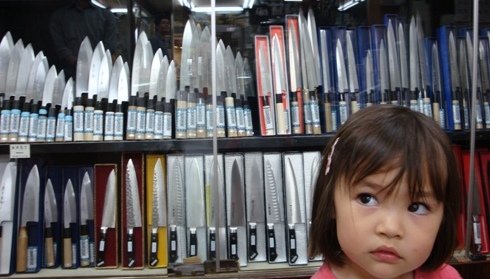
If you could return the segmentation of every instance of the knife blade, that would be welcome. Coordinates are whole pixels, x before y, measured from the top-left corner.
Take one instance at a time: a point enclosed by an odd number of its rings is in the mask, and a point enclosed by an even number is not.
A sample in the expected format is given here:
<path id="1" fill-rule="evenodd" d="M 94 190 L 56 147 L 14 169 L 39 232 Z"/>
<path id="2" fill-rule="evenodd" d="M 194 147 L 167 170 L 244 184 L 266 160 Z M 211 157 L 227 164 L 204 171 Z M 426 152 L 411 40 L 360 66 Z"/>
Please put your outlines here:
<path id="1" fill-rule="evenodd" d="M 373 59 L 372 55 L 371 50 L 368 49 L 366 53 L 365 61 L 366 89 L 366 107 L 370 107 L 373 103 L 373 97 L 375 89 L 374 72 Z"/>
<path id="2" fill-rule="evenodd" d="M 174 174 L 170 176 L 170 183 L 173 187 L 169 188 L 169 198 L 173 199 L 172 206 L 169 211 L 168 221 L 170 229 L 170 252 L 169 258 L 171 263 L 175 262 L 178 258 L 178 240 L 177 227 L 185 226 L 184 215 L 184 190 L 183 179 L 184 179 L 179 161 L 177 159 L 172 167 L 172 174 Z"/>
<path id="3" fill-rule="evenodd" d="M 332 106 L 331 102 L 333 98 L 334 91 L 331 79 L 330 59 L 331 61 L 330 55 L 327 44 L 329 44 L 327 38 L 327 30 L 323 29 L 320 29 L 320 44 L 321 60 L 322 68 L 323 90 L 323 104 L 324 108 L 325 132 L 331 132 L 337 129 L 334 124 L 334 121 L 336 124 L 336 108 Z"/>
<path id="4" fill-rule="evenodd" d="M 339 99 L 339 103 L 340 123 L 343 124 L 347 119 L 348 115 L 347 106 L 344 95 L 348 92 L 349 88 L 348 87 L 348 80 L 346 68 L 345 63 L 345 58 L 342 45 L 339 38 L 336 43 L 336 47 L 335 51 L 336 57 L 337 81 L 337 93 L 340 97 Z"/>
<path id="5" fill-rule="evenodd" d="M 65 187 L 63 203 L 63 268 L 71 268 L 76 262 L 76 258 L 74 257 L 76 254 L 75 246 L 72 241 L 72 234 L 71 223 L 77 223 L 75 194 L 72 182 L 69 178 Z"/>
<path id="6" fill-rule="evenodd" d="M 293 93 L 293 100 L 302 100 L 302 92 L 300 55 L 300 46 L 298 40 L 299 36 L 296 31 L 295 24 L 297 24 L 297 18 L 294 16 L 292 16 L 286 20 L 288 20 L 287 29 L 288 34 L 287 39 L 288 45 L 287 49 L 288 59 L 287 58 L 288 64 L 289 78 L 291 90 Z M 302 102 L 296 101 L 298 102 L 292 102 L 291 106 L 292 116 L 292 132 L 295 134 L 303 134 L 303 107 Z"/>
<path id="7" fill-rule="evenodd" d="M 247 218 L 249 229 L 249 260 L 252 260 L 256 258 L 258 254 L 257 249 L 257 223 L 262 223 L 265 221 L 264 194 L 263 180 L 262 179 L 258 161 L 254 160 L 250 169 L 251 173 L 251 182 L 248 189 L 249 198 L 250 204 L 247 208 Z"/>
<path id="8" fill-rule="evenodd" d="M 56 81 L 57 81 L 57 73 L 55 65 L 53 65 L 49 70 L 46 76 L 46 80 L 44 84 L 42 101 L 42 105 L 45 106 L 48 104 L 52 104 L 54 90 Z"/>
<path id="9" fill-rule="evenodd" d="M 156 89 L 157 99 L 161 101 L 165 97 L 166 79 L 168 71 L 169 66 L 169 62 L 167 56 L 164 56 L 161 61 L 157 80 Z"/>
<path id="10" fill-rule="evenodd" d="M 167 74 L 166 78 L 165 89 L 165 97 L 167 104 L 171 100 L 176 98 L 177 85 L 176 76 L 176 70 L 174 60 L 172 60 L 169 65 Z"/>
<path id="11" fill-rule="evenodd" d="M 204 188 L 202 182 L 202 172 L 197 158 L 193 158 L 188 169 L 189 172 L 185 181 L 186 185 L 186 200 L 191 202 L 186 202 L 187 224 L 189 232 L 189 248 L 188 252 L 189 256 L 198 256 L 198 246 L 197 229 L 206 226 L 205 221 L 204 208 L 205 210 L 204 199 Z"/>
<path id="12" fill-rule="evenodd" d="M 243 181 L 241 173 L 238 164 L 237 160 L 235 159 L 232 166 L 231 173 L 230 205 L 229 234 L 230 239 L 229 254 L 231 259 L 238 260 L 238 227 L 245 225 L 245 211 L 244 200 Z"/>
<path id="13" fill-rule="evenodd" d="M 310 39 L 311 49 L 312 50 L 311 55 L 316 58 L 320 57 L 318 46 L 317 29 L 316 22 L 314 14 L 313 9 L 310 8 L 308 11 L 307 18 L 307 24 L 308 34 Z M 314 86 L 322 85 L 322 75 L 321 68 L 320 59 L 313 59 L 314 61 L 314 71 L 316 75 L 316 85 Z"/>
<path id="14" fill-rule="evenodd" d="M 162 50 L 159 48 L 155 53 L 153 57 L 150 70 L 149 89 L 149 94 L 150 98 L 154 96 L 158 96 L 157 85 L 158 85 L 158 81 L 160 78 L 159 74 L 160 72 L 161 63 L 163 58 Z"/>
<path id="15" fill-rule="evenodd" d="M 275 223 L 282 223 L 284 220 L 283 216 L 282 209 L 279 203 L 279 194 L 275 180 L 274 169 L 273 171 L 272 165 L 269 160 L 265 159 L 265 184 L 267 211 L 266 210 L 267 216 L 266 221 L 267 219 L 268 250 L 269 260 L 273 261 L 277 258 L 276 243 L 274 227 Z"/>
<path id="16" fill-rule="evenodd" d="M 389 84 L 388 65 L 386 54 L 386 49 L 384 39 L 381 39 L 379 45 L 379 72 L 380 82 L 381 100 L 380 104 L 386 104 L 388 100 Z"/>
<path id="17" fill-rule="evenodd" d="M 26 90 L 29 77 L 27 73 L 29 73 L 35 59 L 34 52 L 32 45 L 29 43 L 23 51 L 21 55 L 20 63 L 18 67 L 18 71 L 15 89 L 15 95 L 17 100 L 22 96 L 26 96 Z"/>
<path id="18" fill-rule="evenodd" d="M 418 106 L 417 100 L 419 93 L 419 77 L 420 79 L 419 72 L 419 52 L 417 38 L 417 33 L 415 19 L 416 18 L 412 17 L 410 22 L 409 35 L 409 58 L 410 80 L 410 89 L 411 93 L 410 102 L 410 109 L 421 112 Z"/>
<path id="19" fill-rule="evenodd" d="M 0 43 L 0 92 L 6 92 L 6 88 L 8 69 L 9 62 L 13 45 L 12 37 L 10 32 L 7 32 L 2 39 Z"/>
<path id="20" fill-rule="evenodd" d="M 226 121 L 227 137 L 233 137 L 237 136 L 236 106 L 235 101 L 236 92 L 237 88 L 236 83 L 236 75 L 234 67 L 235 58 L 230 46 L 227 46 L 223 53 L 223 59 L 224 65 L 223 70 L 225 75 L 223 77 L 225 81 L 225 90 L 227 94 L 225 98 Z"/>
<path id="21" fill-rule="evenodd" d="M 102 57 L 102 60 L 100 65 L 98 78 L 97 85 L 97 91 L 96 93 L 100 101 L 102 99 L 108 98 L 108 93 L 111 73 L 112 67 L 112 58 L 110 55 L 110 50 L 107 49 Z"/>
<path id="22" fill-rule="evenodd" d="M 116 213 L 116 209 L 115 196 L 117 195 L 116 190 L 116 178 L 115 171 L 116 170 L 112 169 L 108 176 L 105 189 L 102 216 L 100 227 L 100 232 L 98 248 L 97 253 L 97 267 L 105 266 L 105 253 L 107 230 L 115 228 Z"/>
<path id="23" fill-rule="evenodd" d="M 217 247 L 216 242 L 216 233 L 217 229 L 225 223 L 225 210 L 218 210 L 217 208 L 219 207 L 218 203 L 221 204 L 216 198 L 215 193 L 224 189 L 224 184 L 222 168 L 221 164 L 212 160 L 210 170 L 211 170 L 209 180 L 207 184 L 206 199 L 206 221 L 209 227 L 209 242 L 208 246 L 209 256 L 210 259 L 216 259 L 216 251 Z M 216 163 L 216 173 L 214 171 Z"/>
<path id="24" fill-rule="evenodd" d="M 420 72 L 420 78 L 419 80 L 420 84 L 420 88 L 422 100 L 421 112 L 432 118 L 433 114 L 431 110 L 431 101 L 428 96 L 427 89 L 429 86 L 428 80 L 429 80 L 427 71 L 428 67 L 428 62 L 426 53 L 425 49 L 423 25 L 421 20 L 420 13 L 417 13 L 416 18 L 416 22 L 417 36 L 419 61 L 418 66 L 420 69 L 419 74 Z"/>
<path id="25" fill-rule="evenodd" d="M 14 190 L 15 186 L 15 180 L 14 176 L 15 172 L 15 162 L 10 162 L 6 164 L 2 177 L 0 185 L 0 240 L 4 241 L 3 240 L 3 227 L 7 222 L 11 222 L 14 220 L 13 214 L 14 210 L 12 201 L 13 201 Z M 3 252 L 0 256 L 0 261 L 2 258 L 2 254 L 4 254 L 6 258 L 11 258 L 11 255 Z"/>
<path id="26" fill-rule="evenodd" d="M 409 90 L 409 74 L 407 61 L 408 59 L 407 46 L 405 32 L 404 24 L 400 21 L 398 24 L 398 45 L 400 65 L 401 86 L 402 90 L 402 101 L 405 102 L 408 100 L 408 94 L 407 90 Z"/>
<path id="27" fill-rule="evenodd" d="M 201 86 L 200 90 L 204 91 L 204 87 L 205 88 L 209 89 L 211 84 L 211 63 L 211 32 L 208 26 L 205 26 L 201 34 L 200 41 L 199 53 L 201 60 L 200 66 L 198 66 L 198 75 L 200 78 L 200 86 Z"/>
<path id="28" fill-rule="evenodd" d="M 63 91 L 63 95 L 61 103 L 61 109 L 71 109 L 73 104 L 74 96 L 74 82 L 71 76 L 66 83 Z"/>
<path id="29" fill-rule="evenodd" d="M 151 239 L 150 262 L 149 260 L 150 266 L 156 266 L 159 262 L 157 255 L 159 243 L 158 240 L 158 228 L 166 226 L 167 222 L 166 209 L 167 207 L 165 193 L 165 189 L 166 187 L 164 183 L 163 169 L 162 164 L 160 158 L 156 161 L 153 171 L 152 192 L 152 212 L 151 235 Z"/>
<path id="30" fill-rule="evenodd" d="M 301 209 L 299 199 L 298 189 L 296 177 L 292 163 L 290 158 L 288 158 L 288 163 L 287 163 L 285 172 L 286 174 L 286 201 L 288 221 L 288 227 L 289 249 L 289 259 L 290 263 L 294 263 L 298 258 L 297 252 L 296 237 L 295 224 L 300 224 L 304 223 L 304 217 L 301 213 Z"/>
<path id="31" fill-rule="evenodd" d="M 453 30 L 449 30 L 448 41 L 450 70 L 452 97 L 452 109 L 454 128 L 455 130 L 459 130 L 462 128 L 461 124 L 461 119 L 463 115 L 461 106 L 460 101 L 462 97 L 462 92 L 460 76 L 459 68 L 457 58 L 457 54 L 456 41 L 455 36 Z"/>
<path id="32" fill-rule="evenodd" d="M 186 23 L 183 34 L 182 43 L 182 48 L 180 74 L 180 90 L 184 91 L 186 86 L 191 86 L 191 79 L 190 75 L 192 72 L 192 65 L 194 61 L 192 61 L 192 51 L 193 31 L 193 27 L 194 23 L 192 19 L 189 19 Z"/>
<path id="33" fill-rule="evenodd" d="M 227 86 L 227 92 L 230 94 L 237 93 L 236 73 L 234 67 L 235 57 L 232 50 L 229 44 L 226 48 L 224 55 L 225 66 Z"/>
<path id="34" fill-rule="evenodd" d="M 127 62 L 123 62 L 123 66 L 120 70 L 120 72 L 118 82 L 118 94 L 117 101 L 119 105 L 123 102 L 127 102 L 131 93 L 130 92 L 130 86 L 129 84 L 130 80 L 128 76 L 129 76 L 129 69 L 125 67 L 127 67 Z"/>
<path id="35" fill-rule="evenodd" d="M 24 50 L 24 45 L 22 39 L 19 39 L 15 44 L 11 52 L 10 53 L 10 57 L 8 65 L 8 69 L 6 81 L 6 87 L 5 92 L 7 97 L 15 96 L 16 89 L 15 89 L 18 76 L 18 70 L 20 65 L 20 61 Z"/>
<path id="36" fill-rule="evenodd" d="M 34 263 L 33 265 L 37 266 L 36 260 L 37 258 L 37 245 L 28 238 L 29 232 L 28 223 L 35 222 L 36 224 L 39 220 L 39 190 L 40 184 L 38 167 L 35 164 L 30 171 L 25 185 L 22 203 L 21 219 L 17 243 L 17 255 L 16 272 L 24 272 L 28 270 L 27 263 Z"/>
<path id="37" fill-rule="evenodd" d="M 227 50 L 223 50 L 223 48 L 219 43 L 216 47 L 216 66 L 217 92 L 219 94 L 222 92 L 226 92 L 227 88 L 225 63 L 224 52 Z M 221 40 L 219 41 L 223 44 Z"/>
<path id="38" fill-rule="evenodd" d="M 28 75 L 29 77 L 27 82 L 26 91 L 26 100 L 30 100 L 35 98 L 34 97 L 35 86 L 40 87 L 42 89 L 44 85 L 44 81 L 46 76 L 47 71 L 42 64 L 42 60 L 45 59 L 44 55 L 41 50 L 36 56 L 30 70 Z M 42 83 L 42 87 L 39 86 L 39 83 Z"/>
<path id="39" fill-rule="evenodd" d="M 89 81 L 91 64 L 93 53 L 94 52 L 89 38 L 86 36 L 83 40 L 80 46 L 77 59 L 76 72 L 76 87 L 75 89 L 76 97 L 81 97 L 81 93 L 88 92 L 89 88 Z"/>
<path id="40" fill-rule="evenodd" d="M 476 74 L 477 76 L 477 97 L 475 101 L 476 111 L 476 128 L 478 129 L 482 129 L 483 127 L 483 122 L 481 108 L 481 96 L 480 98 L 481 90 L 481 81 L 479 73 L 478 74 L 478 70 Z M 473 69 L 472 65 L 473 57 L 473 39 L 468 30 L 465 37 L 466 39 L 466 48 L 468 60 L 467 60 L 469 64 L 468 63 L 469 72 L 469 76 L 473 78 Z"/>
<path id="41" fill-rule="evenodd" d="M 149 84 L 151 67 L 153 55 L 153 52 L 149 50 L 147 45 L 150 44 L 148 40 L 147 36 L 145 32 L 141 32 L 138 37 L 138 39 L 135 48 L 131 78 L 131 90 L 130 92 L 131 96 L 136 96 L 138 92 L 141 94 L 143 94 L 149 90 Z"/>
<path id="42" fill-rule="evenodd" d="M 66 85 L 65 78 L 65 74 L 63 69 L 58 73 L 53 91 L 52 104 L 53 106 L 57 105 L 61 105 L 63 96 L 63 93 Z"/>
<path id="43" fill-rule="evenodd" d="M 262 100 L 263 104 L 262 113 L 264 117 L 265 135 L 275 135 L 275 125 L 274 116 L 271 107 L 270 107 L 272 95 L 272 90 L 271 75 L 270 62 L 269 58 L 268 51 L 264 46 L 259 49 L 259 60 L 258 62 L 260 74 L 261 93 L 260 91 L 259 95 Z"/>
<path id="44" fill-rule="evenodd" d="M 470 84 L 468 70 L 469 66 L 467 62 L 466 49 L 466 43 L 464 38 L 460 38 L 462 39 L 458 39 L 458 59 L 459 69 L 461 80 L 462 102 L 463 110 L 464 128 L 467 129 L 469 128 L 469 120 L 470 122 L 469 113 L 469 109 L 468 105 L 470 104 Z"/>
<path id="45" fill-rule="evenodd" d="M 288 91 L 286 83 L 285 70 L 281 53 L 281 48 L 277 34 L 272 39 L 272 54 L 273 74 L 275 98 L 275 105 L 277 134 L 280 135 L 289 134 L 290 132 L 288 127 L 289 113 L 287 109 L 287 96 L 285 95 Z"/>
<path id="46" fill-rule="evenodd" d="M 104 45 L 101 40 L 96 46 L 93 52 L 91 59 L 89 73 L 88 86 L 87 91 L 88 89 L 88 96 L 91 100 L 93 97 L 93 95 L 98 94 L 98 90 L 99 76 L 102 63 L 108 63 L 102 59 L 106 58 Z"/>
<path id="47" fill-rule="evenodd" d="M 439 58 L 438 45 L 437 41 L 435 41 L 432 46 L 432 83 L 434 99 L 433 106 L 434 120 L 440 124 L 441 128 L 445 128 L 445 113 L 443 107 L 439 105 L 442 103 L 442 95 L 441 78 Z"/>
<path id="48" fill-rule="evenodd" d="M 93 264 L 95 260 L 94 249 L 94 244 L 90 236 L 91 235 L 89 223 L 92 223 L 94 219 L 94 212 L 92 183 L 88 172 L 85 172 L 82 180 L 82 184 L 80 196 L 80 213 L 81 217 L 80 228 L 80 250 L 81 266 L 88 266 Z"/>
<path id="49" fill-rule="evenodd" d="M 53 241 L 53 235 L 52 224 L 58 222 L 58 212 L 57 203 L 52 183 L 49 177 L 46 183 L 44 202 L 44 221 L 45 227 L 44 232 L 45 240 L 44 238 L 45 259 L 47 267 L 51 267 L 55 265 L 56 251 L 56 245 Z M 0 212 L 4 213 L 3 208 L 2 209 Z M 4 220 L 3 216 L 0 220 Z M 2 202 L 2 207 L 4 206 Z"/>
<path id="50" fill-rule="evenodd" d="M 387 41 L 388 48 L 387 50 L 388 54 L 388 58 L 389 64 L 388 62 L 391 96 L 390 95 L 391 103 L 397 105 L 400 101 L 400 69 L 398 53 L 396 45 L 397 42 L 393 25 L 391 18 L 390 20 L 389 18 L 387 26 Z"/>
<path id="51" fill-rule="evenodd" d="M 353 114 L 359 110 L 358 98 L 359 92 L 359 84 L 357 70 L 357 65 L 356 58 L 354 50 L 354 44 L 352 36 L 354 36 L 354 32 L 349 30 L 346 34 L 347 56 L 348 70 L 349 92 L 351 96 L 350 101 L 351 113 Z"/>
<path id="52" fill-rule="evenodd" d="M 133 237 L 134 228 L 139 228 L 142 226 L 141 217 L 141 209 L 140 204 L 138 182 L 134 165 L 132 159 L 129 159 L 127 164 L 126 173 L 126 217 L 127 225 L 126 238 L 127 244 L 126 248 L 128 267 L 134 267 L 136 262 L 134 256 L 134 249 L 135 245 Z"/>

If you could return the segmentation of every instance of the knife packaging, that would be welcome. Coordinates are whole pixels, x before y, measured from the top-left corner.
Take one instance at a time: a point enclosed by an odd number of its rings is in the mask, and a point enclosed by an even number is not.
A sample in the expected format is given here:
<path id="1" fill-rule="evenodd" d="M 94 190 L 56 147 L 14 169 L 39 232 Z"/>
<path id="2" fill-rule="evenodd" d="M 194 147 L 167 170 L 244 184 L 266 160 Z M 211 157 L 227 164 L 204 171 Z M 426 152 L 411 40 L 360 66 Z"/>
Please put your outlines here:
<path id="1" fill-rule="evenodd" d="M 243 154 L 236 153 L 236 154 L 231 153 L 229 154 L 225 154 L 224 158 L 226 205 L 228 240 L 228 258 L 237 260 L 241 266 L 247 266 L 248 259 L 247 248 L 247 233 L 245 217 L 245 211 L 244 172 L 244 158 Z"/>
<path id="2" fill-rule="evenodd" d="M 264 177 L 265 207 L 266 209 L 266 234 L 267 258 L 269 263 L 280 263 L 287 262 L 286 247 L 286 229 L 285 225 L 283 185 L 282 158 L 281 153 L 264 153 L 264 169 L 263 167 Z"/>
<path id="3" fill-rule="evenodd" d="M 262 136 L 276 135 L 275 120 L 275 107 L 274 105 L 275 101 L 273 97 L 272 86 L 271 63 L 269 44 L 269 37 L 265 35 L 255 35 L 255 51 L 256 63 L 258 102 L 258 107 L 260 123 L 260 132 Z"/>
<path id="4" fill-rule="evenodd" d="M 94 172 L 92 166 L 80 166 L 78 169 L 78 177 L 80 193 L 80 235 L 79 239 L 80 263 L 80 267 L 91 267 L 95 266 L 96 259 L 95 240 L 95 234 L 94 214 L 95 210 L 94 205 Z"/>
<path id="5" fill-rule="evenodd" d="M 118 207 L 119 187 L 117 176 L 118 169 L 116 164 L 94 164 L 94 206 L 95 210 L 94 215 L 95 238 L 97 258 L 96 259 L 96 269 L 110 269 L 117 268 L 119 265 L 118 257 L 119 259 L 119 236 Z M 109 217 L 115 221 L 112 225 L 104 224 L 104 211 L 110 212 Z M 109 182 L 114 183 L 113 188 L 109 188 L 110 184 Z M 113 210 L 109 210 L 106 208 L 113 208 Z M 104 228 L 104 234 L 101 229 L 101 228 Z M 111 175 L 114 180 L 111 180 Z M 109 195 L 107 198 L 104 196 Z"/>
<path id="6" fill-rule="evenodd" d="M 451 65 L 451 56 L 456 53 L 451 54 L 450 48 L 456 50 L 455 40 L 454 42 L 454 46 L 449 47 L 449 35 L 451 32 L 455 35 L 456 31 L 453 26 L 444 25 L 438 28 L 437 37 L 439 43 L 441 78 L 444 82 L 442 84 L 443 88 L 442 88 L 444 96 L 446 108 L 451 108 L 446 110 L 446 129 L 451 130 L 457 130 L 461 129 L 462 110 L 463 108 L 460 99 L 462 95 L 460 84 L 457 91 L 453 90 L 452 85 L 456 83 L 451 76 L 451 71 L 458 71 L 459 76 L 459 69 L 453 69 L 457 64 L 457 60 L 455 56 L 453 59 L 456 64 Z"/>
<path id="7" fill-rule="evenodd" d="M 457 238 L 456 251 L 464 251 L 466 238 L 466 209 L 467 205 L 466 196 L 466 190 L 463 184 L 461 183 L 460 191 L 461 201 L 461 206 L 460 210 L 457 215 Z M 464 176 L 462 167 L 463 165 L 463 150 L 462 146 L 458 145 L 452 145 L 453 154 L 454 154 L 457 162 L 460 167 L 458 169 L 459 175 L 462 180 Z"/>
<path id="8" fill-rule="evenodd" d="M 44 227 L 43 268 L 54 268 L 60 265 L 62 257 L 62 231 L 63 227 L 62 216 L 63 194 L 62 171 L 62 166 L 47 166 L 46 173 L 45 190 L 41 198 L 44 204 Z M 48 211 L 47 206 L 51 206 L 51 217 L 46 216 Z M 51 189 L 48 191 L 48 183 L 51 183 Z M 51 218 L 51 221 L 48 225 L 47 223 Z"/>
<path id="9" fill-rule="evenodd" d="M 217 258 L 222 259 L 227 259 L 227 245 L 223 245 L 227 241 L 226 218 L 225 214 L 226 206 L 224 194 L 225 192 L 223 154 L 217 154 L 217 172 L 214 171 L 214 155 L 204 155 L 205 175 L 205 185 L 206 215 L 207 231 L 208 253 L 208 259 L 212 260 Z M 217 184 L 214 184 L 215 177 Z"/>
<path id="10" fill-rule="evenodd" d="M 245 185 L 247 216 L 248 253 L 248 258 L 249 262 L 263 262 L 267 260 L 266 246 L 265 213 L 264 181 L 263 164 L 263 154 L 259 152 L 244 153 L 245 167 Z"/>
<path id="11" fill-rule="evenodd" d="M 184 172 L 184 156 L 180 155 L 167 155 L 167 194 L 168 216 L 168 239 L 169 259 L 169 263 L 173 264 L 178 263 L 182 263 L 187 254 L 187 248 L 185 218 L 186 216 L 184 184 L 185 179 Z"/>
<path id="12" fill-rule="evenodd" d="M 311 223 L 311 206 L 313 202 L 313 196 L 319 171 L 321 166 L 321 152 L 317 151 L 307 151 L 302 153 L 303 159 L 304 186 L 305 207 L 306 217 L 306 226 L 307 240 L 309 237 L 309 231 Z M 322 261 L 321 255 L 316 257 L 307 259 L 310 261 Z"/>
<path id="13" fill-rule="evenodd" d="M 61 264 L 62 268 L 73 269 L 80 267 L 80 248 L 79 246 L 80 240 L 80 185 L 78 179 L 78 167 L 70 166 L 62 168 L 62 188 L 63 198 L 61 203 L 62 207 L 62 262 Z"/>
<path id="14" fill-rule="evenodd" d="M 147 250 L 148 268 L 160 268 L 167 267 L 168 263 L 167 228 L 167 209 L 166 204 L 167 200 L 166 193 L 166 176 L 164 171 L 166 168 L 165 156 L 161 154 L 148 154 L 146 157 L 145 171 L 146 177 L 146 217 L 148 221 L 147 224 Z M 158 222 L 163 221 L 162 224 Z"/>
<path id="15" fill-rule="evenodd" d="M 285 209 L 288 227 L 286 227 L 288 243 L 288 263 L 291 265 L 298 265 L 307 264 L 308 260 L 307 253 L 307 228 L 305 202 L 305 192 L 303 166 L 303 157 L 302 153 L 297 152 L 295 153 L 283 153 L 283 168 L 285 179 L 284 191 L 285 195 Z"/>
<path id="16" fill-rule="evenodd" d="M 275 106 L 277 134 L 280 135 L 291 134 L 290 108 L 289 91 L 287 79 L 287 75 L 285 42 L 284 27 L 281 25 L 269 25 L 269 34 L 272 39 L 271 42 L 272 62 L 274 86 Z"/>
<path id="17" fill-rule="evenodd" d="M 144 164 L 144 157 L 142 153 L 126 153 L 122 155 L 121 167 L 122 165 L 121 178 L 121 209 L 121 230 L 122 234 L 121 241 L 121 260 L 123 269 L 141 269 L 144 267 L 145 247 L 144 229 L 142 225 L 144 221 L 141 209 L 144 208 Z M 131 168 L 131 161 L 134 168 L 134 174 L 131 174 L 133 170 Z M 128 183 L 134 183 L 132 186 Z M 135 189 L 130 188 L 137 186 Z"/>
<path id="18" fill-rule="evenodd" d="M 6 206 L 1 208 L 6 214 L 1 223 L 1 227 L 2 233 L 0 241 L 0 275 L 7 275 L 12 274 L 15 270 L 15 258 L 12 256 L 15 255 L 15 250 L 14 241 L 17 223 L 14 217 L 17 213 L 16 211 L 15 202 L 4 202 L 2 198 L 2 204 Z M 17 170 L 17 164 L 14 162 L 9 162 L 8 156 L 0 156 L 0 172 L 2 175 L 2 197 L 11 197 L 7 200 L 15 201 L 17 176 L 16 178 Z"/>
<path id="19" fill-rule="evenodd" d="M 203 156 L 201 155 L 186 155 L 184 159 L 185 172 L 185 194 L 186 206 L 187 236 L 188 241 L 187 246 L 187 256 L 190 257 L 197 256 L 203 260 L 207 260 L 207 239 L 205 202 Z"/>
<path id="20" fill-rule="evenodd" d="M 17 238 L 14 242 L 16 246 L 16 273 L 26 273 L 38 272 L 42 265 L 43 225 L 43 204 L 40 199 L 40 193 L 44 192 L 44 185 L 39 181 L 44 181 L 44 174 L 45 165 L 40 159 L 31 159 L 21 161 L 18 176 L 19 195 L 17 200 L 19 221 L 18 224 Z"/>

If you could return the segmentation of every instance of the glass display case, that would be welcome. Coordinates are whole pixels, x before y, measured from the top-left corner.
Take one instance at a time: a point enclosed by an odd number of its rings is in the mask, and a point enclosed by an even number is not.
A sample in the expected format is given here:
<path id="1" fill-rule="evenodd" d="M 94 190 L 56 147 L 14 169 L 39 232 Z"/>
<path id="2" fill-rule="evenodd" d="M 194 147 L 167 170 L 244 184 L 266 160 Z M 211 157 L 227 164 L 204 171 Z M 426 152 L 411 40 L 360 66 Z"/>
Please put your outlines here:
<path id="1" fill-rule="evenodd" d="M 311 258 L 307 252 L 312 196 L 324 146 L 350 115 L 373 104 L 403 105 L 433 118 L 448 134 L 461 165 L 462 199 L 468 210 L 460 213 L 458 227 L 458 248 L 451 262 L 466 279 L 473 274 L 490 274 L 487 259 L 490 249 L 487 211 L 490 205 L 489 154 L 490 131 L 489 16 L 490 2 L 480 2 L 478 40 L 473 39 L 473 6 L 469 1 L 361 0 L 164 0 L 55 0 L 27 1 L 0 1 L 0 168 L 2 174 L 0 204 L 2 236 L 0 243 L 0 274 L 15 277 L 140 277 L 183 276 L 277 278 L 309 278 L 322 263 L 321 257 Z M 471 140 L 472 128 L 476 128 L 476 154 L 473 163 Z M 473 46 L 478 42 L 477 67 L 473 70 Z M 474 103 L 475 122 L 469 117 Z"/>

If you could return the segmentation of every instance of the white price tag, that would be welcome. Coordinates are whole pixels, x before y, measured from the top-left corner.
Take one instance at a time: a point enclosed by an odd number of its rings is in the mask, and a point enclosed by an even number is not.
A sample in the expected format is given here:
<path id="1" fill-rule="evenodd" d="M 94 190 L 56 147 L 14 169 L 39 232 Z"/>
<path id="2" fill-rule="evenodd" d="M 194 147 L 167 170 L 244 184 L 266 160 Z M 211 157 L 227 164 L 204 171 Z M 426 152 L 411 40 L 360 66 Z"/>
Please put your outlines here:
<path id="1" fill-rule="evenodd" d="M 28 144 L 12 144 L 8 147 L 10 147 L 10 157 L 11 159 L 24 158 L 30 158 L 30 145 Z"/>

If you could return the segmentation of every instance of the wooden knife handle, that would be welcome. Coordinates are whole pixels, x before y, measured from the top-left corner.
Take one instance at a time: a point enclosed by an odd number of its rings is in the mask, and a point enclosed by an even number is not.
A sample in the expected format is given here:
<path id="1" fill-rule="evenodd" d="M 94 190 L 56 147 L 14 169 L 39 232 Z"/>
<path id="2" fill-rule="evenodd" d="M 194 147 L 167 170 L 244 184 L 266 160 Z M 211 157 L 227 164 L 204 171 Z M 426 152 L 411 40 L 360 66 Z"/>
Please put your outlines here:
<path id="1" fill-rule="evenodd" d="M 249 226 L 249 260 L 254 260 L 257 256 L 258 255 L 257 248 L 257 236 L 256 223 L 250 223 Z"/>
<path id="2" fill-rule="evenodd" d="M 16 268 L 16 272 L 26 272 L 27 268 L 27 251 L 28 241 L 27 228 L 25 227 L 21 227 L 19 231 L 17 247 L 17 255 Z"/>
<path id="3" fill-rule="evenodd" d="M 158 263 L 159 262 L 157 254 L 158 248 L 158 228 L 152 228 L 151 237 L 150 256 L 150 260 L 149 262 L 150 266 L 156 266 Z"/>
<path id="4" fill-rule="evenodd" d="M 66 268 L 71 268 L 73 260 L 72 249 L 71 229 L 70 228 L 66 228 L 64 229 L 63 242 L 63 267 Z"/>
<path id="5" fill-rule="evenodd" d="M 54 244 L 53 240 L 52 229 L 51 227 L 47 227 L 46 229 L 45 227 L 45 241 L 44 245 L 45 253 L 45 261 L 46 267 L 50 267 L 54 266 L 55 262 L 54 251 Z"/>
<path id="6" fill-rule="evenodd" d="M 295 263 L 298 258 L 297 251 L 296 234 L 294 224 L 290 225 L 289 226 L 288 234 L 289 236 L 289 262 L 291 263 Z"/>
<path id="7" fill-rule="evenodd" d="M 231 229 L 230 227 L 230 242 L 229 251 L 230 259 L 238 260 L 239 259 L 238 254 L 238 240 L 237 229 L 236 227 L 232 227 Z"/>
<path id="8" fill-rule="evenodd" d="M 98 248 L 97 253 L 97 261 L 96 266 L 99 267 L 105 266 L 105 253 L 106 237 L 107 229 L 100 229 L 100 236 Z"/>
<path id="9" fill-rule="evenodd" d="M 274 228 L 274 224 L 268 224 L 267 228 L 268 242 L 267 247 L 268 245 L 268 251 L 269 261 L 275 261 L 276 257 L 277 259 L 276 244 L 275 233 Z"/>

